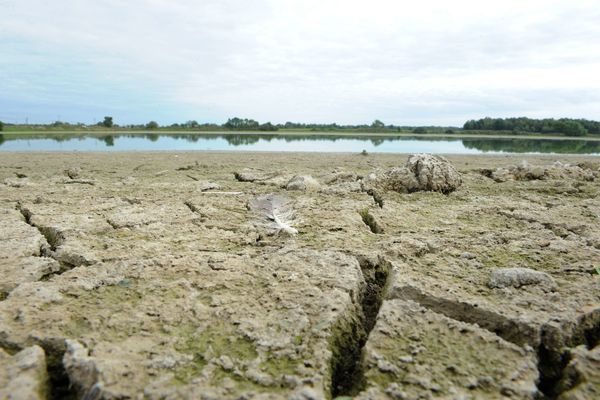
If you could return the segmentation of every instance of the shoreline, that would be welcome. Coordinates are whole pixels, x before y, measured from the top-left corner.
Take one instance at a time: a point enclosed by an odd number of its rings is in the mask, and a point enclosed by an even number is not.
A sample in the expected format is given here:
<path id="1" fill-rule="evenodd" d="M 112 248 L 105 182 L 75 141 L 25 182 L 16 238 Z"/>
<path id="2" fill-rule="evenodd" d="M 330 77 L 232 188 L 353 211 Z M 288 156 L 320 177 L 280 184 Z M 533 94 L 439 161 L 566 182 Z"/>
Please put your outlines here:
<path id="1" fill-rule="evenodd" d="M 236 155 L 242 154 L 249 155 L 272 155 L 277 156 L 284 155 L 288 156 L 301 155 L 324 157 L 331 156 L 365 156 L 360 152 L 341 152 L 297 151 L 267 151 L 245 150 L 172 150 L 117 150 L 95 151 L 79 150 L 67 151 L 61 150 L 53 151 L 43 150 L 39 151 L 35 150 L 7 151 L 0 150 L 0 154 L 5 155 L 13 155 L 20 156 L 25 154 L 30 155 L 54 155 L 58 156 L 91 155 L 172 155 L 185 154 Z M 600 157 L 600 153 L 579 154 L 573 153 L 521 153 L 499 152 L 473 153 L 458 153 L 408 152 L 399 153 L 395 152 L 375 152 L 371 151 L 366 156 L 378 156 L 407 157 L 412 154 L 435 154 L 449 159 L 462 157 L 499 158 L 520 158 L 527 157 L 539 159 L 576 158 L 588 158 L 595 161 Z"/>

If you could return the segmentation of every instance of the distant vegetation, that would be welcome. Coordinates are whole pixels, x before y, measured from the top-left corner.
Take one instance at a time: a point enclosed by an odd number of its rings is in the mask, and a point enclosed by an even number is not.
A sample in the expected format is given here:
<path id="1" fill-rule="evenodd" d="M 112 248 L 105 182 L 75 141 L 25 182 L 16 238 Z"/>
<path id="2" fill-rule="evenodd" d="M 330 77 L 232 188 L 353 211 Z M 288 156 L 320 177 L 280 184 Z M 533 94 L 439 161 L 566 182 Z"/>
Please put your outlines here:
<path id="1" fill-rule="evenodd" d="M 110 116 L 105 116 L 104 119 L 104 121 L 99 124 L 102 126 L 108 128 L 112 128 L 114 124 L 113 123 L 113 118 Z"/>
<path id="2" fill-rule="evenodd" d="M 0 131 L 3 131 L 4 127 L 4 125 L 2 121 L 0 121 Z"/>
<path id="3" fill-rule="evenodd" d="M 159 128 L 159 124 L 155 121 L 151 121 L 146 124 L 145 128 L 151 130 L 157 129 Z"/>
<path id="4" fill-rule="evenodd" d="M 600 122 L 582 119 L 532 119 L 524 117 L 516 118 L 486 118 L 467 121 L 462 128 L 468 131 L 476 130 L 495 131 L 511 131 L 516 134 L 523 133 L 552 134 L 563 134 L 567 136 L 584 136 L 588 134 L 596 135 L 600 133 Z"/>
<path id="5" fill-rule="evenodd" d="M 246 131 L 276 131 L 279 129 L 269 122 L 262 124 L 252 119 L 241 119 L 236 117 L 228 120 L 223 126 L 225 128 L 229 130 Z"/>
<path id="6" fill-rule="evenodd" d="M 433 134 L 453 135 L 462 133 L 488 135 L 525 135 L 582 136 L 600 135 L 600 122 L 583 119 L 533 119 L 524 117 L 514 118 L 485 118 L 467 121 L 462 128 L 458 127 L 426 126 L 401 126 L 385 123 L 379 120 L 375 120 L 370 124 L 348 125 L 340 125 L 336 123 L 307 123 L 287 122 L 282 124 L 262 123 L 253 119 L 235 117 L 222 124 L 208 123 L 200 123 L 195 120 L 161 126 L 157 121 L 150 121 L 144 124 L 137 124 L 119 125 L 114 122 L 112 116 L 105 116 L 103 120 L 93 125 L 88 125 L 81 123 L 74 124 L 66 122 L 58 121 L 48 124 L 4 124 L 0 123 L 0 129 L 10 132 L 53 131 L 122 131 L 185 131 L 208 132 L 242 132 L 246 131 L 267 132 L 285 131 L 290 132 L 327 132 L 332 134 L 341 133 L 378 133 L 392 135 L 398 133 Z"/>

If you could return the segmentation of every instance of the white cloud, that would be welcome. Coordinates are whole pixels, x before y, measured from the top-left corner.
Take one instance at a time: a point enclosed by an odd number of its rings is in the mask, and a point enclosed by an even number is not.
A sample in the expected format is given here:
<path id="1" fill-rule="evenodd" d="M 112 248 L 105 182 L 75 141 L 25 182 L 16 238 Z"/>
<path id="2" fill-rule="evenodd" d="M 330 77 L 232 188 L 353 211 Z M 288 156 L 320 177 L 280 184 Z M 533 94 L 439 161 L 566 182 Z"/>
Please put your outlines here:
<path id="1" fill-rule="evenodd" d="M 0 22 L 0 50 L 7 56 L 0 65 L 0 106 L 18 111 L 20 101 L 24 112 L 40 98 L 47 107 L 60 110 L 65 119 L 118 111 L 122 120 L 149 119 L 158 114 L 164 121 L 190 118 L 217 121 L 236 115 L 280 122 L 291 120 L 357 123 L 379 118 L 397 124 L 461 124 L 465 119 L 491 115 L 578 116 L 598 119 L 600 79 L 600 10 L 596 1 L 515 0 L 494 3 L 468 0 L 440 1 L 270 0 L 249 2 L 240 0 L 185 0 L 79 1 L 5 0 L 0 3 L 5 15 Z"/>

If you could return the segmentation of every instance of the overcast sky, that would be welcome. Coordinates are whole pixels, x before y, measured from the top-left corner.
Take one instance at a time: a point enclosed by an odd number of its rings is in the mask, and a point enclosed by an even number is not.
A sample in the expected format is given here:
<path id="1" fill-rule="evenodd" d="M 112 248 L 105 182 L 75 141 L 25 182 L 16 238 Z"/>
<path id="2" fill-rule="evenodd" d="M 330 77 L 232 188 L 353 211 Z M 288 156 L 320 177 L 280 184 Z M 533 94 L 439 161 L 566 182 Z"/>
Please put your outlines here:
<path id="1" fill-rule="evenodd" d="M 308 122 L 368 123 L 376 119 L 399 125 L 462 125 L 465 120 L 487 116 L 578 117 L 600 120 L 600 5 L 597 0 L 506 0 L 500 1 L 291 0 L 0 0 L 0 120 L 11 122 L 47 122 L 58 120 L 89 123 L 111 114 L 118 124 L 138 123 L 156 120 L 163 124 L 193 120 L 223 123 L 228 117 L 237 116 L 275 122 L 295 121 Z"/>

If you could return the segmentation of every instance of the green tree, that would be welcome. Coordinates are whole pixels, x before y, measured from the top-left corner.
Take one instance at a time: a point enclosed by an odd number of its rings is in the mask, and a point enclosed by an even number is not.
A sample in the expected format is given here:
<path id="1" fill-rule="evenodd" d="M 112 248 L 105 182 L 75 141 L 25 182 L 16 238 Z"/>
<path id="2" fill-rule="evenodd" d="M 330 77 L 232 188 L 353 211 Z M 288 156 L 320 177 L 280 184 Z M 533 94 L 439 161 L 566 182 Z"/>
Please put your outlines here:
<path id="1" fill-rule="evenodd" d="M 109 116 L 105 116 L 103 121 L 101 125 L 107 128 L 112 128 L 113 126 L 113 117 Z"/>
<path id="2" fill-rule="evenodd" d="M 258 129 L 261 131 L 276 131 L 279 129 L 270 122 L 266 122 L 268 123 L 261 124 Z"/>
<path id="3" fill-rule="evenodd" d="M 159 124 L 155 121 L 151 121 L 147 123 L 145 127 L 146 129 L 150 129 L 151 130 L 159 128 Z"/>
<path id="4" fill-rule="evenodd" d="M 423 127 L 418 127 L 412 130 L 413 133 L 422 134 L 427 133 L 427 130 Z"/>
<path id="5" fill-rule="evenodd" d="M 228 119 L 228 120 L 224 125 L 224 127 L 230 130 L 259 130 L 260 125 L 257 121 L 250 119 L 243 119 L 236 117 Z"/>
<path id="6" fill-rule="evenodd" d="M 372 122 L 371 127 L 374 128 L 384 128 L 385 126 L 385 125 L 382 121 L 378 120 L 376 120 Z"/>
<path id="7" fill-rule="evenodd" d="M 0 131 L 3 131 L 4 127 L 4 124 L 1 120 L 0 122 Z"/>
<path id="8" fill-rule="evenodd" d="M 559 132 L 563 133 L 568 136 L 585 136 L 588 132 L 584 126 L 579 122 L 571 120 L 565 120 L 560 120 L 556 123 L 555 127 Z"/>

